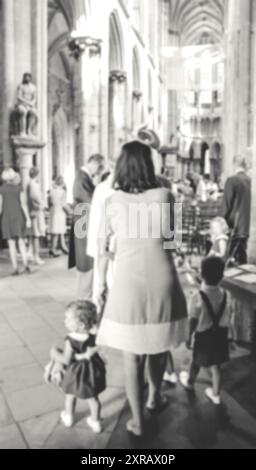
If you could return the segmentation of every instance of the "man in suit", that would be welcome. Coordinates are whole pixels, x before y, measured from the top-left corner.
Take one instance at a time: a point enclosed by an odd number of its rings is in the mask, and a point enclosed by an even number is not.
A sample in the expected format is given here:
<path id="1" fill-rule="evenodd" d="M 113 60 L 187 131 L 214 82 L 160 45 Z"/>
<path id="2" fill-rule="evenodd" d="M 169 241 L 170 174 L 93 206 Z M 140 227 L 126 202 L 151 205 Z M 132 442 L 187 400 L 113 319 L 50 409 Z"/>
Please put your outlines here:
<path id="1" fill-rule="evenodd" d="M 92 296 L 93 270 L 93 258 L 87 255 L 87 233 L 82 236 L 77 236 L 75 227 L 83 220 L 85 215 L 88 222 L 89 214 L 84 213 L 88 208 L 87 204 L 91 204 L 92 197 L 96 186 L 100 182 L 102 174 L 104 170 L 104 157 L 98 154 L 95 154 L 90 157 L 86 166 L 79 169 L 76 176 L 73 188 L 74 208 L 74 213 L 70 236 L 69 269 L 76 267 L 78 274 L 78 298 L 90 300 Z M 81 207 L 85 204 L 84 209 Z"/>
<path id="2" fill-rule="evenodd" d="M 247 264 L 247 245 L 250 232 L 251 195 L 251 180 L 247 173 L 248 165 L 246 157 L 242 155 L 238 155 L 234 157 L 233 163 L 235 170 L 235 174 L 231 177 L 227 179 L 224 190 L 224 195 L 221 210 L 221 214 L 226 220 L 229 226 L 231 233 L 231 240 L 229 254 L 239 264 Z"/>

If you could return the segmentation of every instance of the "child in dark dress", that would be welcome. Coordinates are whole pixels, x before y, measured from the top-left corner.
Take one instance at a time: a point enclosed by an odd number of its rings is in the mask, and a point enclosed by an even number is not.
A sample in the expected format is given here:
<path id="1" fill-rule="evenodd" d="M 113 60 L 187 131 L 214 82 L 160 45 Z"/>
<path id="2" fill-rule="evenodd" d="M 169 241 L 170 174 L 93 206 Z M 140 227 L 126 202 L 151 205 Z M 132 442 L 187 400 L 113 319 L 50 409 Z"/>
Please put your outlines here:
<path id="1" fill-rule="evenodd" d="M 102 430 L 100 419 L 101 405 L 98 395 L 106 388 L 105 373 L 105 366 L 103 361 L 97 353 L 98 347 L 95 346 L 95 335 L 91 333 L 96 321 L 96 307 L 91 301 L 78 301 L 70 304 L 66 310 L 65 319 L 65 326 L 69 333 L 65 339 L 65 345 L 63 353 L 53 347 L 51 351 L 51 360 L 64 366 L 64 372 L 61 387 L 65 394 L 65 408 L 61 413 L 61 420 L 66 427 L 71 427 L 74 422 L 74 417 L 76 402 L 76 398 L 87 400 L 91 415 L 87 419 L 88 426 L 96 433 L 100 433 Z"/>
<path id="2" fill-rule="evenodd" d="M 191 347 L 192 338 L 195 332 L 193 348 L 193 357 L 189 372 L 181 372 L 180 377 L 180 382 L 186 389 L 193 390 L 195 382 L 201 367 L 210 368 L 212 377 L 212 388 L 207 388 L 205 391 L 206 396 L 217 406 L 221 403 L 220 395 L 221 375 L 221 365 L 229 360 L 228 331 L 230 324 L 230 306 L 227 297 L 227 293 L 221 288 L 220 284 L 223 277 L 225 264 L 221 258 L 212 256 L 205 259 L 202 262 L 201 272 L 203 281 L 200 291 L 195 294 L 191 299 L 189 308 L 190 326 L 190 332 L 188 342 L 188 347 Z"/>

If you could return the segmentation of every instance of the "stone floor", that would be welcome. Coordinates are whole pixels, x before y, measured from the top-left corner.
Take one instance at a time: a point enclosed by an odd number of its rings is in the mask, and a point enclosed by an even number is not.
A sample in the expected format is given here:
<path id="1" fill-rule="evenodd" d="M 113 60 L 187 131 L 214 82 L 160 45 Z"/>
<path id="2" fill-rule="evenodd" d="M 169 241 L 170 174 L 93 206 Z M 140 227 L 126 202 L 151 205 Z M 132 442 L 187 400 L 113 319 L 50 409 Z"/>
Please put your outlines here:
<path id="1" fill-rule="evenodd" d="M 64 449 L 116 449 L 149 448 L 153 449 L 242 448 L 256 448 L 256 432 L 255 363 L 248 355 L 248 351 L 238 348 L 226 368 L 224 379 L 223 405 L 216 408 L 204 397 L 204 388 L 209 379 L 206 373 L 200 376 L 195 395 L 187 393 L 178 385 L 174 387 L 163 387 L 170 400 L 168 408 L 157 417 L 146 416 L 148 430 L 143 440 L 131 438 L 125 430 L 125 423 L 129 416 L 129 411 L 124 390 L 124 382 L 121 353 L 109 350 L 104 352 L 108 367 L 108 388 L 102 395 L 104 431 L 101 435 L 95 437 L 86 426 L 87 407 L 84 402 L 79 402 L 75 426 L 68 431 L 60 424 L 59 415 L 63 402 L 63 397 L 60 391 L 53 386 L 45 385 L 43 378 L 43 369 L 49 358 L 49 350 L 52 345 L 61 345 L 65 331 L 63 325 L 63 315 L 65 304 L 74 299 L 76 282 L 75 273 L 67 271 L 65 258 L 54 260 L 46 260 L 46 265 L 32 275 L 15 278 L 9 276 L 10 269 L 5 252 L 0 252 L 0 449 Z M 188 365 L 190 357 L 189 353 L 182 347 L 174 353 L 178 370 Z"/>

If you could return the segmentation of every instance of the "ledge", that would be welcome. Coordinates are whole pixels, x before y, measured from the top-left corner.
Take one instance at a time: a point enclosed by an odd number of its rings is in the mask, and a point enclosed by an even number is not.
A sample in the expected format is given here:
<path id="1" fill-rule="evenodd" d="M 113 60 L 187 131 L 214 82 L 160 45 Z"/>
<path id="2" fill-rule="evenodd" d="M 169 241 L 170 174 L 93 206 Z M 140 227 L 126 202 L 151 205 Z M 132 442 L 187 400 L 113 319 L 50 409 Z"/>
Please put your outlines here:
<path id="1" fill-rule="evenodd" d="M 13 147 L 13 148 L 17 149 L 21 148 L 32 149 L 40 149 L 46 146 L 46 142 L 44 142 L 36 136 L 13 136 L 15 135 L 11 136 L 11 143 Z"/>

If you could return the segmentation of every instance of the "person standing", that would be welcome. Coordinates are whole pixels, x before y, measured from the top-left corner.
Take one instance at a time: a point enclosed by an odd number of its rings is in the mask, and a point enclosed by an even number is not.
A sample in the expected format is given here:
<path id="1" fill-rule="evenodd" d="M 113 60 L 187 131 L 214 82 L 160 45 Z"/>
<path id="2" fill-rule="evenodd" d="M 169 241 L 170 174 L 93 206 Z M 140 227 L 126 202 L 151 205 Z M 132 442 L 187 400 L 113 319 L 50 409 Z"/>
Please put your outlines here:
<path id="1" fill-rule="evenodd" d="M 92 204 L 91 202 L 95 187 L 100 181 L 101 176 L 104 170 L 104 157 L 98 154 L 95 154 L 90 157 L 86 166 L 79 169 L 79 170 L 76 176 L 73 188 L 74 208 L 73 220 L 70 235 L 69 256 L 68 267 L 69 269 L 76 268 L 78 273 L 78 300 L 91 300 L 92 296 L 93 280 L 93 258 L 86 253 L 87 247 L 87 226 L 81 227 L 84 233 L 80 234 L 77 233 L 76 228 L 85 217 L 87 223 L 89 219 L 88 205 Z"/>
<path id="2" fill-rule="evenodd" d="M 52 244 L 50 252 L 50 255 L 54 257 L 59 257 L 58 247 L 58 243 L 60 238 L 60 243 L 61 249 L 64 254 L 68 254 L 68 249 L 66 245 L 65 236 L 67 229 L 66 219 L 67 203 L 67 197 L 65 184 L 64 180 L 62 176 L 58 176 L 55 181 L 52 190 L 50 191 L 49 198 L 50 213 L 49 214 L 49 226 L 48 230 L 52 237 Z"/>
<path id="3" fill-rule="evenodd" d="M 28 262 L 25 243 L 26 232 L 26 228 L 30 228 L 31 222 L 25 201 L 25 197 L 21 187 L 18 183 L 19 179 L 13 169 L 9 168 L 2 172 L 2 180 L 4 184 L 0 188 L 0 203 L 1 227 L 3 239 L 7 240 L 9 249 L 10 258 L 13 268 L 13 275 L 19 275 L 20 273 L 18 266 L 16 244 L 17 241 L 23 264 L 26 272 L 31 272 Z"/>
<path id="4" fill-rule="evenodd" d="M 99 278 L 99 269 L 98 251 L 99 235 L 101 223 L 104 214 L 105 206 L 107 199 L 114 193 L 113 184 L 114 172 L 112 168 L 111 171 L 108 175 L 105 180 L 100 183 L 96 188 L 93 195 L 91 206 L 88 230 L 87 254 L 94 259 L 93 289 L 93 296 L 92 298 L 94 302 L 97 302 L 97 298 Z M 112 266 L 109 266 L 108 283 L 108 289 L 111 283 Z"/>
<path id="5" fill-rule="evenodd" d="M 166 405 L 166 399 L 160 395 L 160 388 L 165 368 L 166 353 L 173 346 L 177 346 L 186 339 L 187 320 L 186 301 L 180 285 L 170 251 L 164 248 L 165 238 L 160 228 L 161 208 L 166 207 L 168 214 L 172 216 L 174 199 L 170 191 L 159 186 L 154 169 L 150 147 L 138 141 L 134 141 L 123 146 L 121 155 L 116 165 L 114 181 L 115 192 L 107 201 L 105 215 L 101 225 L 99 248 L 99 277 L 98 298 L 99 304 L 106 290 L 109 259 L 109 241 L 114 238 L 115 242 L 113 282 L 108 294 L 105 308 L 98 332 L 97 344 L 123 351 L 126 383 L 126 391 L 133 417 L 127 424 L 127 430 L 137 436 L 142 435 L 144 426 L 143 407 L 143 398 L 144 366 L 147 358 L 149 381 L 149 394 L 147 407 L 150 412 L 158 411 Z M 139 218 L 137 213 L 134 218 L 129 210 L 140 212 L 141 208 L 149 208 L 150 214 L 143 212 Z M 136 223 L 139 219 L 143 225 L 138 235 Z M 166 226 L 170 229 L 170 216 Z M 145 224 L 145 216 L 149 218 Z"/>
<path id="6" fill-rule="evenodd" d="M 231 177 L 227 179 L 224 189 L 224 194 L 220 214 L 226 220 L 231 232 L 231 239 L 229 253 L 229 257 L 233 258 L 238 265 L 247 264 L 247 245 L 250 232 L 251 195 L 251 180 L 247 173 L 248 165 L 246 157 L 242 155 L 238 155 L 234 157 L 233 163 L 235 170 L 235 174 Z"/>
<path id="7" fill-rule="evenodd" d="M 29 183 L 27 187 L 27 196 L 29 212 L 31 220 L 31 239 L 33 254 L 33 260 L 38 266 L 46 264 L 40 257 L 40 238 L 45 235 L 45 224 L 44 209 L 44 205 L 41 193 L 38 179 L 39 177 L 39 170 L 35 167 L 31 168 L 29 173 L 30 179 Z"/>
<path id="8" fill-rule="evenodd" d="M 197 378 L 201 367 L 207 368 L 211 371 L 212 379 L 212 388 L 206 388 L 205 393 L 208 399 L 215 405 L 221 405 L 221 399 L 220 395 L 221 387 L 221 368 L 223 364 L 229 361 L 228 334 L 228 330 L 230 326 L 231 316 L 230 302 L 226 293 L 221 287 L 225 266 L 223 260 L 219 257 L 212 256 L 202 260 L 201 271 L 203 281 L 200 291 L 195 293 L 191 298 L 189 309 L 190 325 L 189 337 L 187 343 L 188 348 L 191 348 L 193 336 L 194 337 L 193 352 L 193 358 L 191 363 L 189 373 L 183 370 L 180 374 L 180 382 L 187 390 L 193 390 Z"/>

